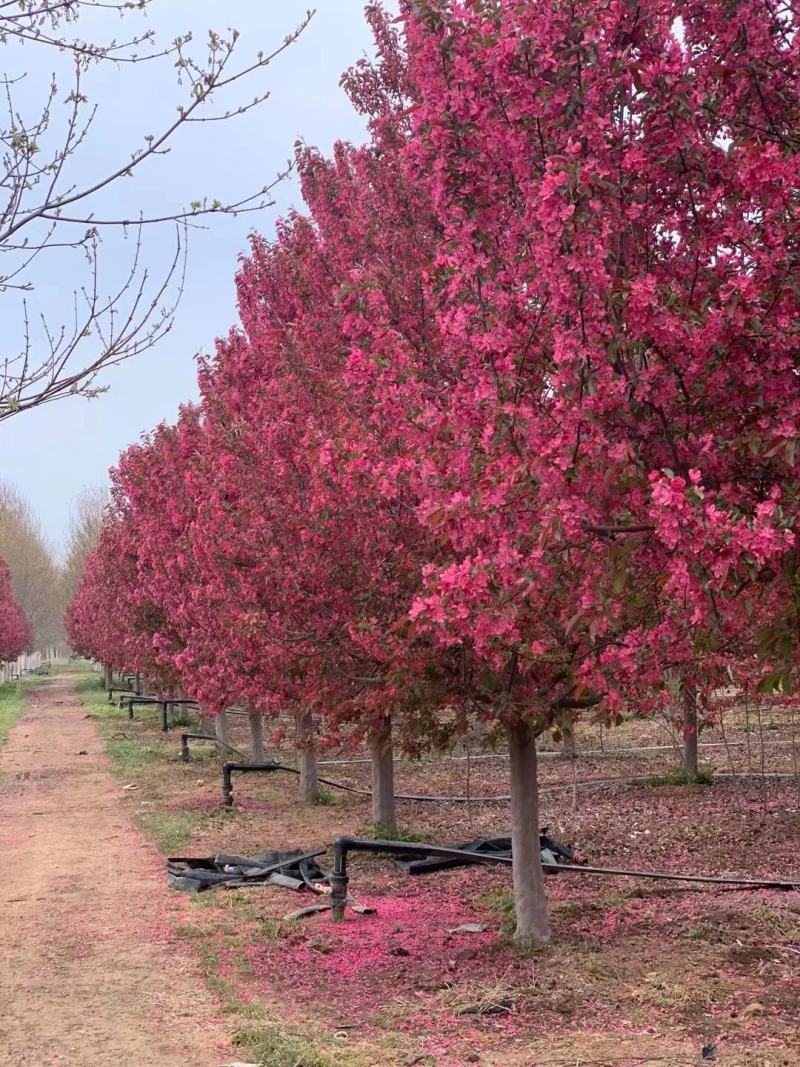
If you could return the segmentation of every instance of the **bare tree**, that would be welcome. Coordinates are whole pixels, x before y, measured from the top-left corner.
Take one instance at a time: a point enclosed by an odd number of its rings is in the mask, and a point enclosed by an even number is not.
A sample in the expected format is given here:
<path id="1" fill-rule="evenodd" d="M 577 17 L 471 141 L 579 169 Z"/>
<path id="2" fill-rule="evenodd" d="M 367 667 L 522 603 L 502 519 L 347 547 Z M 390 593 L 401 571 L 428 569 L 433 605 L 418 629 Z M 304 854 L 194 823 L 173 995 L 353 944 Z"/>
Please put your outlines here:
<path id="1" fill-rule="evenodd" d="M 97 543 L 105 510 L 108 504 L 109 496 L 107 488 L 86 488 L 77 499 L 68 531 L 66 549 L 62 571 L 63 602 L 65 607 L 73 598 L 83 573 L 86 559 Z"/>
<path id="2" fill-rule="evenodd" d="M 61 589 L 61 577 L 58 566 L 27 504 L 15 490 L 0 484 L 0 557 L 6 561 L 11 573 L 15 594 L 26 614 L 31 625 L 34 643 L 39 648 L 63 640 L 63 603 Z"/>
<path id="3" fill-rule="evenodd" d="M 90 41 L 74 35 L 86 15 L 94 28 L 98 16 L 134 16 L 149 9 L 154 0 L 0 0 L 0 44 L 24 60 L 23 70 L 31 70 L 32 49 L 51 49 L 57 62 L 70 61 L 70 83 L 66 93 L 55 74 L 39 87 L 8 71 L 0 80 L 6 115 L 0 125 L 0 292 L 18 299 L 20 335 L 12 350 L 0 356 L 0 420 L 32 407 L 71 395 L 92 396 L 103 390 L 98 373 L 151 347 L 170 330 L 183 287 L 188 231 L 210 215 L 258 211 L 272 203 L 271 192 L 291 164 L 269 184 L 229 200 L 203 198 L 150 217 L 141 212 L 124 187 L 127 179 L 171 150 L 179 130 L 192 124 L 225 121 L 261 105 L 269 95 L 260 84 L 250 89 L 271 62 L 299 38 L 313 11 L 269 52 L 258 52 L 253 59 L 239 64 L 239 33 L 232 29 L 223 34 L 210 31 L 199 53 L 188 33 L 161 47 L 151 30 L 122 40 Z M 147 130 L 116 163 L 83 181 L 75 181 L 73 161 L 90 159 L 100 105 L 89 100 L 88 75 L 97 64 L 115 64 L 120 71 L 120 92 L 135 93 L 137 77 L 158 61 L 177 68 L 176 111 L 159 129 Z M 68 273 L 77 278 L 68 318 L 54 321 L 34 303 L 33 265 L 50 254 L 78 256 Z M 109 288 L 99 261 L 104 236 L 114 232 L 127 239 L 131 249 L 127 273 Z M 154 273 L 145 260 L 145 234 L 150 228 L 174 227 L 174 247 L 167 263 Z M 122 209 L 108 213 L 101 209 L 111 190 Z M 39 104 L 29 104 L 33 91 L 39 92 Z M 133 85 L 122 77 L 129 69 Z"/>

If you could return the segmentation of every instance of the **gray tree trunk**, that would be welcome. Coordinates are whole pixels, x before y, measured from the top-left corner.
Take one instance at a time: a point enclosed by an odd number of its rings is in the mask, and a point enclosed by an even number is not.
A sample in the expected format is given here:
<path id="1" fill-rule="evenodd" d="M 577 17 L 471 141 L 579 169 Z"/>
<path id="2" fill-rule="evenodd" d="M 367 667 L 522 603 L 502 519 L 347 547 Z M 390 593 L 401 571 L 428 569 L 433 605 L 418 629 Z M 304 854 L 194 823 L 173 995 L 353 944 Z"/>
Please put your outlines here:
<path id="1" fill-rule="evenodd" d="M 223 709 L 215 717 L 215 735 L 218 741 L 226 745 L 230 744 L 229 733 L 229 725 L 227 711 Z"/>
<path id="2" fill-rule="evenodd" d="M 684 749 L 683 756 L 684 768 L 687 778 L 696 778 L 698 774 L 698 723 L 696 693 L 692 686 L 682 686 L 684 721 Z"/>
<path id="3" fill-rule="evenodd" d="M 528 724 L 521 724 L 508 730 L 510 761 L 513 877 L 516 924 L 514 939 L 517 944 L 526 949 L 540 948 L 550 941 L 550 933 L 539 840 L 538 790 L 536 740 Z"/>
<path id="4" fill-rule="evenodd" d="M 111 688 L 113 684 L 113 669 L 110 665 L 106 664 L 103 669 L 104 671 L 104 688 L 107 690 Z"/>
<path id="5" fill-rule="evenodd" d="M 248 712 L 251 740 L 251 753 L 253 762 L 258 763 L 263 763 L 266 758 L 264 740 L 263 717 L 257 709 L 250 707 Z"/>
<path id="6" fill-rule="evenodd" d="M 392 726 L 390 717 L 386 717 L 382 725 L 370 735 L 369 742 L 371 758 L 372 803 L 373 825 L 388 833 L 394 834 L 397 830 L 396 809 L 394 790 L 394 768 L 392 742 Z"/>
<path id="7" fill-rule="evenodd" d="M 577 753 L 575 740 L 573 714 L 568 711 L 563 714 L 561 725 L 562 745 L 561 754 L 563 758 L 570 759 L 576 758 Z"/>
<path id="8" fill-rule="evenodd" d="M 319 786 L 313 718 L 310 709 L 304 708 L 295 713 L 296 740 L 300 772 L 299 779 L 299 798 L 302 803 L 309 804 L 316 804 L 319 799 Z"/>

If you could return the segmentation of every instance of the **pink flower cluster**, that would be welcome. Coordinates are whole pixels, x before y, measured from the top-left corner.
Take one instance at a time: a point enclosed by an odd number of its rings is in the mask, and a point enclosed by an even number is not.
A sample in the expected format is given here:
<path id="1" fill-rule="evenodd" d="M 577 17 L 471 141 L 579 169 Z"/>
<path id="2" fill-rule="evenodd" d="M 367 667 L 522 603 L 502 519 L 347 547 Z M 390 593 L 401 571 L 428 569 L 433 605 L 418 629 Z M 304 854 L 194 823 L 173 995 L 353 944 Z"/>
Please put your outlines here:
<path id="1" fill-rule="evenodd" d="M 567 703 L 597 707 L 600 713 L 659 703 L 668 671 L 703 694 L 731 679 L 784 686 L 796 656 L 798 503 L 800 495 L 796 214 L 799 174 L 793 123 L 800 100 L 800 53 L 794 15 L 775 16 L 768 6 L 655 1 L 492 4 L 429 0 L 392 21 L 369 6 L 380 59 L 349 71 L 343 82 L 371 128 L 366 146 L 337 145 L 330 159 L 302 146 L 296 156 L 307 210 L 282 220 L 272 241 L 256 236 L 236 278 L 241 323 L 199 367 L 200 403 L 125 452 L 113 474 L 114 507 L 68 619 L 75 647 L 188 689 L 211 708 L 246 699 L 267 714 L 282 706 L 311 707 L 331 731 L 347 720 L 365 729 L 390 712 L 412 747 L 440 740 L 472 714 L 509 725 L 521 717 L 546 726 Z"/>
<path id="2" fill-rule="evenodd" d="M 7 662 L 15 659 L 29 648 L 31 639 L 30 625 L 13 591 L 10 573 L 7 564 L 0 558 L 0 662 Z"/>

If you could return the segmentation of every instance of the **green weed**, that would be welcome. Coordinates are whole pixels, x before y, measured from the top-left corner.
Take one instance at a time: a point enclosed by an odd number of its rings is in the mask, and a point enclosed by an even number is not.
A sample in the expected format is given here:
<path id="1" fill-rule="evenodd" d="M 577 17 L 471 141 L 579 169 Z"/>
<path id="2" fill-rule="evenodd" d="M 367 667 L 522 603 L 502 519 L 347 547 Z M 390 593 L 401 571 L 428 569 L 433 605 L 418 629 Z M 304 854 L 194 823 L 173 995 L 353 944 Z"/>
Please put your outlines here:
<path id="1" fill-rule="evenodd" d="M 154 749 L 135 739 L 127 738 L 116 738 L 108 740 L 107 751 L 115 765 L 114 769 L 119 773 L 128 772 L 132 769 L 157 762 L 160 758 L 160 754 Z"/>
<path id="2" fill-rule="evenodd" d="M 237 1046 L 246 1050 L 248 1057 L 255 1059 L 266 1067 L 334 1067 L 334 1061 L 318 1052 L 311 1041 L 300 1035 L 288 1033 L 273 1024 L 261 1023 L 241 1028 L 234 1037 Z"/>
<path id="3" fill-rule="evenodd" d="M 170 712 L 170 723 L 172 727 L 196 727 L 197 723 L 191 713 L 186 706 L 180 705 Z"/>
<path id="4" fill-rule="evenodd" d="M 0 686 L 0 745 L 4 742 L 10 730 L 22 712 L 24 705 L 24 695 L 34 682 L 30 678 L 20 681 L 10 682 Z"/>
<path id="5" fill-rule="evenodd" d="M 168 855 L 174 855 L 188 844 L 195 829 L 204 818 L 201 813 L 149 811 L 138 814 L 137 821 L 142 830 L 149 836 L 153 838 L 159 850 Z"/>
<path id="6" fill-rule="evenodd" d="M 483 894 L 483 898 L 490 910 L 499 917 L 501 931 L 508 935 L 512 935 L 515 927 L 515 912 L 513 894 L 507 888 L 493 888 Z"/>
<path id="7" fill-rule="evenodd" d="M 400 828 L 393 830 L 385 826 L 379 824 L 375 825 L 371 824 L 363 831 L 363 837 L 379 840 L 395 841 L 413 843 L 426 842 L 430 836 L 426 833 Z"/>

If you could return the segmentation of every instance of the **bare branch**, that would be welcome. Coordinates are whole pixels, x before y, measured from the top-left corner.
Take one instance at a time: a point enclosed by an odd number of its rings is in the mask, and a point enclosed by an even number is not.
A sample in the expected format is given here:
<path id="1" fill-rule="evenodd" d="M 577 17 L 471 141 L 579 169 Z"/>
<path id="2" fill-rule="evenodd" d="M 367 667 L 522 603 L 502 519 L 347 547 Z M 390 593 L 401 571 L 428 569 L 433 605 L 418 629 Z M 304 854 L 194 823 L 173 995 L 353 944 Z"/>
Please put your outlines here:
<path id="1" fill-rule="evenodd" d="M 313 10 L 274 49 L 238 66 L 239 33 L 233 29 L 225 36 L 209 30 L 202 59 L 195 52 L 191 34 L 181 35 L 165 47 L 159 47 L 152 31 L 99 43 L 75 38 L 69 32 L 87 11 L 125 14 L 145 12 L 151 0 L 0 0 L 0 44 L 12 48 L 24 41 L 27 71 L 35 70 L 26 56 L 31 45 L 50 46 L 73 58 L 73 75 L 69 93 L 61 98 L 55 75 L 44 83 L 40 107 L 32 116 L 14 100 L 23 78 L 28 96 L 30 75 L 7 73 L 0 78 L 5 117 L 0 117 L 0 252 L 6 256 L 0 275 L 0 292 L 30 294 L 37 288 L 33 268 L 45 251 L 64 257 L 77 252 L 85 274 L 75 285 L 70 321 L 50 321 L 50 313 L 37 313 L 25 296 L 18 305 L 20 339 L 5 343 L 20 346 L 15 354 L 0 356 L 0 419 L 70 395 L 95 396 L 105 389 L 99 373 L 154 346 L 169 332 L 184 287 L 188 233 L 214 215 L 236 216 L 273 206 L 272 191 L 293 169 L 291 161 L 270 183 L 247 195 L 226 199 L 204 195 L 181 207 L 148 215 L 127 192 L 125 179 L 171 151 L 180 129 L 193 123 L 219 123 L 247 113 L 265 102 L 270 94 L 262 89 L 244 101 L 228 101 L 227 110 L 212 105 L 253 79 L 295 42 L 313 17 Z M 89 101 L 87 83 L 90 64 L 103 61 L 129 66 L 161 57 L 177 68 L 179 99 L 176 117 L 143 138 L 122 160 L 82 184 L 66 179 L 72 161 L 87 149 L 100 106 Z M 129 268 L 121 283 L 105 293 L 100 263 L 102 232 L 136 235 Z M 144 229 L 166 225 L 176 228 L 172 260 L 155 275 L 144 259 Z M 120 214 L 109 216 L 100 207 L 100 196 L 119 188 Z"/>

